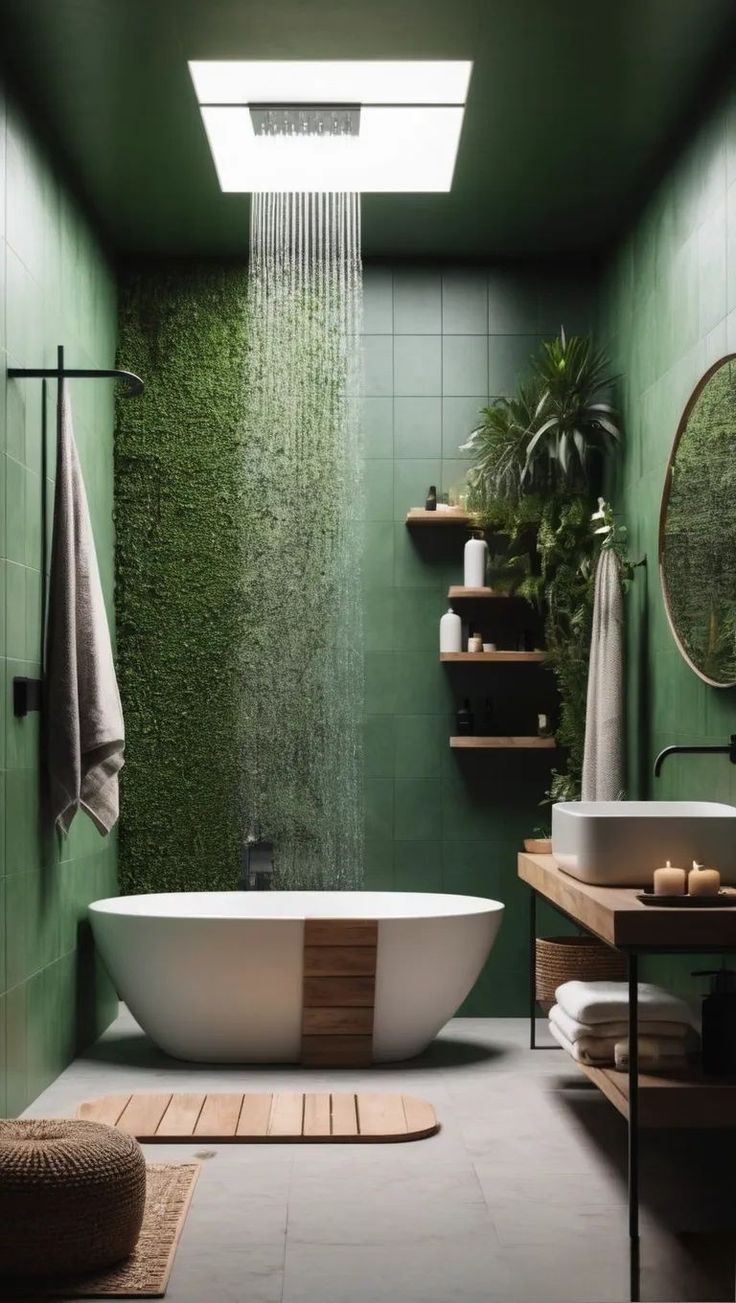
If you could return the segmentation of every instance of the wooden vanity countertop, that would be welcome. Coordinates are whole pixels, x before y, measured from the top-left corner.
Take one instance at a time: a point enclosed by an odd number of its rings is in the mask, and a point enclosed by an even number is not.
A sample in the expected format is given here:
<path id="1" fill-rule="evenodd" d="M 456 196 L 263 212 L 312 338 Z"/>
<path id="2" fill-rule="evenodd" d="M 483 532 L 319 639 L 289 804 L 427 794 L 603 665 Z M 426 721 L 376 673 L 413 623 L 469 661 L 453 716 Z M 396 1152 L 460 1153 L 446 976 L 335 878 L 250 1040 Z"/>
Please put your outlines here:
<path id="1" fill-rule="evenodd" d="M 521 880 L 587 930 L 609 944 L 625 949 L 681 949 L 688 952 L 703 949 L 736 948 L 736 907 L 710 908 L 677 908 L 648 906 L 636 899 L 642 888 L 599 887 L 584 883 L 562 871 L 552 855 L 520 853 L 518 857 L 518 875 Z"/>

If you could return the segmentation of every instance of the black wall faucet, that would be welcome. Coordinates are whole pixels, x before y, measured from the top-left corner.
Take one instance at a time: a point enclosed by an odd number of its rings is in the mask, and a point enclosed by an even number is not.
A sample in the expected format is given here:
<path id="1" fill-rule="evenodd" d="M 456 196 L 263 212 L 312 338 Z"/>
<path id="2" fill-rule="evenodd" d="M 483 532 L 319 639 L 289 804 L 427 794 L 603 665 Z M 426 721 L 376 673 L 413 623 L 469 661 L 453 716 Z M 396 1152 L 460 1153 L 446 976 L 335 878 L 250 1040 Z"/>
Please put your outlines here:
<path id="1" fill-rule="evenodd" d="M 669 756 L 675 754 L 700 754 L 707 753 L 728 755 L 730 762 L 736 765 L 736 734 L 732 734 L 728 745 L 674 745 L 664 748 L 657 757 L 654 764 L 654 776 L 658 777 L 665 759 Z"/>

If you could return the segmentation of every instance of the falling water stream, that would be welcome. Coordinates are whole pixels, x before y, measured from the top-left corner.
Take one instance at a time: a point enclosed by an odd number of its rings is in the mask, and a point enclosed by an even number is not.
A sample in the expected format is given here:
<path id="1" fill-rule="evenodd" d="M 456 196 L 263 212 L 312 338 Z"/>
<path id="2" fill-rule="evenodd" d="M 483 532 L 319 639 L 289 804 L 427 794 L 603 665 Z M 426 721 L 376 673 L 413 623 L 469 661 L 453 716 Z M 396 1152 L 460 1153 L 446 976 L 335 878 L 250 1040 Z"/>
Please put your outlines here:
<path id="1" fill-rule="evenodd" d="M 249 280 L 249 346 L 247 360 L 246 501 L 244 579 L 247 628 L 242 699 L 244 738 L 244 833 L 274 841 L 275 885 L 294 889 L 351 888 L 361 885 L 363 868 L 362 734 L 363 678 L 359 560 L 360 455 L 358 389 L 361 284 L 359 195 L 338 193 L 257 193 L 252 196 Z"/>

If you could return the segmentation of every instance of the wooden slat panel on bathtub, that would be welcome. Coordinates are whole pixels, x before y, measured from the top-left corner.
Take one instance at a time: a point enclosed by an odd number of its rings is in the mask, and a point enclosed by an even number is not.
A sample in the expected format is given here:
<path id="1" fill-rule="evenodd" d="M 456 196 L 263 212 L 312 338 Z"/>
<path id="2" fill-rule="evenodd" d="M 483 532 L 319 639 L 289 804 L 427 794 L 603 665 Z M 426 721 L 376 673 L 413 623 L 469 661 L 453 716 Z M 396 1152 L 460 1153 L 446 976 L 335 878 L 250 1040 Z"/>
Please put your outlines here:
<path id="1" fill-rule="evenodd" d="M 407 1129 L 406 1116 L 401 1095 L 385 1094 L 360 1093 L 357 1098 L 359 1132 L 363 1136 L 379 1136 L 405 1133 Z"/>
<path id="2" fill-rule="evenodd" d="M 193 1135 L 206 1097 L 203 1093 L 182 1093 L 174 1094 L 159 1123 L 156 1133 L 157 1137 L 189 1136 Z"/>
<path id="3" fill-rule="evenodd" d="M 270 1118 L 268 1124 L 268 1136 L 299 1137 L 302 1133 L 304 1105 L 304 1097 L 302 1093 L 292 1092 L 281 1092 L 273 1096 Z"/>
<path id="4" fill-rule="evenodd" d="M 153 1138 L 171 1099 L 171 1093 L 166 1094 L 142 1094 L 132 1095 L 129 1102 L 118 1121 L 117 1126 L 128 1134 L 138 1138 Z"/>
<path id="5" fill-rule="evenodd" d="M 368 946 L 355 947 L 349 946 L 304 946 L 304 976 L 359 975 L 371 975 L 375 974 L 376 958 L 376 949 Z"/>
<path id="6" fill-rule="evenodd" d="M 303 1009 L 302 1028 L 303 1035 L 372 1035 L 373 1027 L 373 1007 L 347 1007 L 332 1008 L 307 1008 Z"/>
<path id="7" fill-rule="evenodd" d="M 214 1139 L 236 1135 L 243 1102 L 243 1094 L 207 1094 L 193 1133 L 198 1137 L 206 1137 Z M 270 1109 L 270 1096 L 268 1096 L 268 1106 Z"/>
<path id="8" fill-rule="evenodd" d="M 356 1106 L 356 1099 L 354 1094 L 340 1093 L 331 1095 L 331 1134 L 335 1137 L 352 1137 L 358 1135 L 358 1126 Z"/>
<path id="9" fill-rule="evenodd" d="M 131 1099 L 130 1093 L 122 1095 L 110 1095 L 82 1103 L 79 1108 L 77 1114 L 78 1118 L 111 1126 L 115 1126 Z"/>
<path id="10" fill-rule="evenodd" d="M 306 1093 L 304 1098 L 303 1135 L 306 1138 L 324 1136 L 331 1136 L 331 1110 L 329 1093 Z"/>
<path id="11" fill-rule="evenodd" d="M 346 976 L 342 977 L 305 977 L 303 981 L 303 1008 L 343 1007 L 347 1006 L 372 1007 L 374 1002 L 375 980 L 373 976 Z"/>
<path id="12" fill-rule="evenodd" d="M 375 947 L 377 943 L 378 925 L 377 920 L 324 919 L 305 919 L 304 946 L 332 946 Z"/>
<path id="13" fill-rule="evenodd" d="M 302 1040 L 302 1062 L 309 1066 L 368 1066 L 372 1061 L 372 1036 L 348 1035 L 303 1035 Z"/>
<path id="14" fill-rule="evenodd" d="M 242 1099 L 242 1106 L 236 1132 L 237 1137 L 265 1137 L 268 1133 L 268 1126 L 271 1113 L 273 1098 L 272 1094 L 265 1094 L 251 1095 L 245 1094 Z"/>

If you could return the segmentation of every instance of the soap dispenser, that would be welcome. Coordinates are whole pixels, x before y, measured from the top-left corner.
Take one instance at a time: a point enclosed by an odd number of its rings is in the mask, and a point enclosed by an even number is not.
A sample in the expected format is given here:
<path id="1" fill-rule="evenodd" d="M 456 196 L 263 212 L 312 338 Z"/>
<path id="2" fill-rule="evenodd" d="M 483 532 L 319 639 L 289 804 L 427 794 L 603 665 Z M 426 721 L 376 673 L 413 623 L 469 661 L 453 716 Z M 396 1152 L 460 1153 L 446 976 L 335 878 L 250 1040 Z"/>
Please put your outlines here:
<path id="1" fill-rule="evenodd" d="M 462 649 L 462 625 L 461 618 L 450 608 L 440 619 L 440 654 L 453 654 L 460 653 Z"/>
<path id="2" fill-rule="evenodd" d="M 724 968 L 717 970 L 696 971 L 692 976 L 706 976 L 711 978 L 711 992 L 703 999 L 702 1014 L 702 1056 L 703 1070 L 707 1075 L 720 1076 L 736 1076 L 736 971 Z"/>

